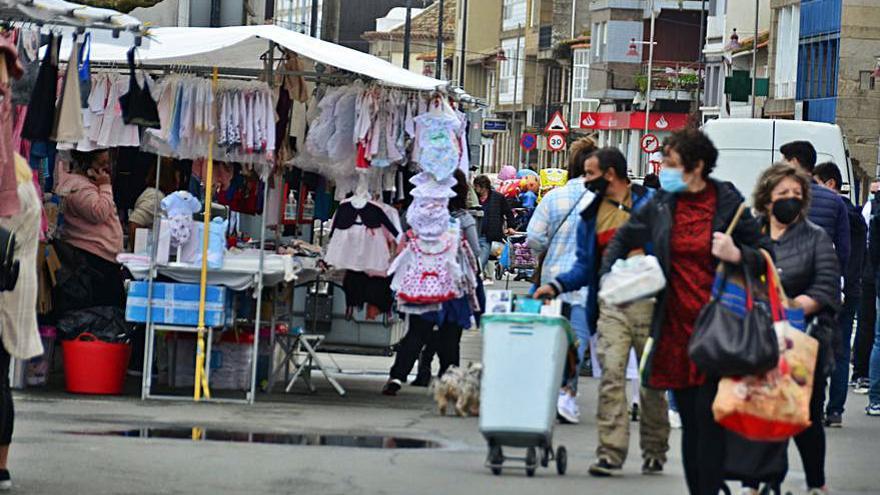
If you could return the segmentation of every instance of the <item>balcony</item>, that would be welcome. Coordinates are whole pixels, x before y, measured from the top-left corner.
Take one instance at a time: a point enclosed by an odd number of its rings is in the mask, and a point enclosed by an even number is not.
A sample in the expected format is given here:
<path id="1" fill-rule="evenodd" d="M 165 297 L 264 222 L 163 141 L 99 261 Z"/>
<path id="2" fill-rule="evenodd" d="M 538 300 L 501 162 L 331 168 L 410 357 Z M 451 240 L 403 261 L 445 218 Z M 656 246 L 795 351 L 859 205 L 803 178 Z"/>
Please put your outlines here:
<path id="1" fill-rule="evenodd" d="M 696 89 L 704 87 L 701 75 L 704 67 L 698 62 L 662 61 L 654 60 L 651 72 L 652 99 L 677 100 L 694 100 Z M 647 88 L 649 63 L 643 62 L 641 72 L 634 78 L 639 92 L 644 94 Z"/>

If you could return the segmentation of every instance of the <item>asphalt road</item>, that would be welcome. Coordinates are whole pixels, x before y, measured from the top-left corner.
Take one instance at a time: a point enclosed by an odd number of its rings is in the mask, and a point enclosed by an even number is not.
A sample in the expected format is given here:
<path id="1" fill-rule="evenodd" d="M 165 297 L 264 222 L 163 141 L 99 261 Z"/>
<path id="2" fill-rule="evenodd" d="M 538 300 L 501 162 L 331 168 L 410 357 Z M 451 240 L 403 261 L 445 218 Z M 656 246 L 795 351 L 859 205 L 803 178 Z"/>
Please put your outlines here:
<path id="1" fill-rule="evenodd" d="M 569 475 L 560 478 L 552 469 L 540 470 L 535 478 L 527 478 L 521 469 L 507 469 L 501 477 L 492 476 L 483 466 L 486 450 L 475 418 L 439 417 L 424 389 L 405 388 L 399 397 L 384 397 L 378 393 L 384 379 L 377 375 L 389 362 L 381 358 L 359 358 L 341 363 L 348 373 L 373 372 L 369 375 L 339 375 L 349 394 L 339 398 L 326 383 L 318 382 L 319 392 L 310 396 L 298 388 L 292 395 L 279 395 L 250 406 L 187 403 L 77 397 L 39 393 L 16 394 L 17 422 L 10 466 L 19 493 L 81 493 L 96 494 L 185 493 L 240 494 L 284 493 L 320 495 L 494 493 L 517 494 L 551 493 L 684 494 L 678 431 L 672 433 L 670 459 L 663 476 L 641 476 L 637 434 L 633 434 L 630 458 L 620 478 L 594 479 L 586 473 L 596 445 L 595 423 L 590 412 L 595 411 L 596 379 L 584 379 L 580 401 L 585 422 L 556 428 L 555 441 L 569 448 Z M 880 494 L 877 460 L 880 419 L 863 416 L 864 396 L 851 396 L 845 428 L 829 431 L 828 474 L 833 494 Z M 150 439 L 76 433 L 103 433 L 150 427 L 182 427 L 187 438 L 192 427 L 206 428 L 209 437 L 228 432 L 383 435 L 424 439 L 439 443 L 441 448 L 413 450 L 254 444 L 182 439 Z M 787 486 L 801 494 L 804 480 L 798 455 L 793 449 Z"/>

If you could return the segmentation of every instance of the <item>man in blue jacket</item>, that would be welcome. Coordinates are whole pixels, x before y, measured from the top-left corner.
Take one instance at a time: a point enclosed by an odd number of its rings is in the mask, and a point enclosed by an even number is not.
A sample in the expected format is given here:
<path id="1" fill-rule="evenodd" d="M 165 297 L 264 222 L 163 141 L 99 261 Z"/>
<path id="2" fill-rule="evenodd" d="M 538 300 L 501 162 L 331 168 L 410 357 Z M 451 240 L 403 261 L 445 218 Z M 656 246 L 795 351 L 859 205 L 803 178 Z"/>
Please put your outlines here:
<path id="1" fill-rule="evenodd" d="M 623 307 L 599 306 L 597 295 L 599 287 L 598 272 L 602 255 L 618 228 L 627 222 L 632 211 L 638 210 L 652 198 L 654 191 L 639 185 L 634 185 L 628 180 L 626 159 L 617 148 L 602 148 L 586 161 L 585 185 L 597 195 L 582 214 L 578 229 L 576 259 L 573 267 L 536 291 L 534 297 L 553 297 L 588 286 L 586 315 L 589 328 L 598 328 L 597 355 L 602 370 L 597 417 L 599 434 L 598 459 L 589 469 L 590 474 L 597 476 L 609 476 L 622 468 L 629 447 L 629 417 L 627 413 L 626 380 L 626 369 L 632 347 L 640 355 L 648 339 L 654 304 L 652 300 L 639 301 Z M 664 392 L 642 387 L 640 391 L 641 421 L 640 431 L 644 462 L 643 474 L 660 473 L 666 460 L 669 433 L 668 408 Z"/>
<path id="2" fill-rule="evenodd" d="M 823 228 L 833 241 L 841 267 L 841 274 L 846 272 L 851 251 L 849 218 L 847 206 L 838 193 L 813 181 L 811 188 L 811 202 L 808 217 L 810 221 Z M 812 178 L 817 159 L 817 154 L 812 144 L 806 141 L 793 141 L 783 145 L 780 150 L 786 162 L 797 167 Z"/>

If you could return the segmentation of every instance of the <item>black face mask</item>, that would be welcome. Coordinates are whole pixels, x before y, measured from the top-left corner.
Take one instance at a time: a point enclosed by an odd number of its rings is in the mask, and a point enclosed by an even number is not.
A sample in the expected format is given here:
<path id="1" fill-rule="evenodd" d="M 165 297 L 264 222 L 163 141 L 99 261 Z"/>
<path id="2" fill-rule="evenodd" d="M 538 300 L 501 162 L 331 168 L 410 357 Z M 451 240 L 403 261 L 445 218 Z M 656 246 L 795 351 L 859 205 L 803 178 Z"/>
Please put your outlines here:
<path id="1" fill-rule="evenodd" d="M 609 185 L 609 181 L 603 176 L 597 178 L 590 181 L 585 181 L 585 187 L 590 191 L 596 194 L 600 195 L 604 195 Z"/>
<path id="2" fill-rule="evenodd" d="M 772 212 L 774 217 L 781 223 L 786 225 L 790 224 L 797 219 L 801 212 L 803 207 L 803 203 L 802 199 L 796 198 L 779 199 L 773 203 Z"/>

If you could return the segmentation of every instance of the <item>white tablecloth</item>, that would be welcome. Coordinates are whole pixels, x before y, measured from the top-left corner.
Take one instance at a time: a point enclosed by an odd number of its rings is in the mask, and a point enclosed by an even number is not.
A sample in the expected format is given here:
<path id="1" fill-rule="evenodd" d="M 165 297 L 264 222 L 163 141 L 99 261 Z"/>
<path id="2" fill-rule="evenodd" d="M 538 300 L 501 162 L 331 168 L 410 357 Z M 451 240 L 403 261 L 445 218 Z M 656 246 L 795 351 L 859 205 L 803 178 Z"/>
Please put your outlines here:
<path id="1" fill-rule="evenodd" d="M 207 284 L 224 286 L 236 291 L 246 290 L 255 287 L 258 281 L 259 265 L 259 250 L 249 250 L 231 251 L 225 254 L 223 268 L 216 270 L 208 270 Z M 303 263 L 308 264 L 308 260 L 304 261 L 289 255 L 282 255 L 267 253 L 264 258 L 263 275 L 263 287 L 271 287 L 284 282 L 292 282 L 297 278 L 297 274 L 303 269 Z M 195 265 L 172 263 L 168 265 L 158 267 L 159 274 L 183 283 L 200 283 L 201 266 Z M 147 278 L 149 265 L 141 261 L 122 261 L 136 279 L 142 280 Z"/>

